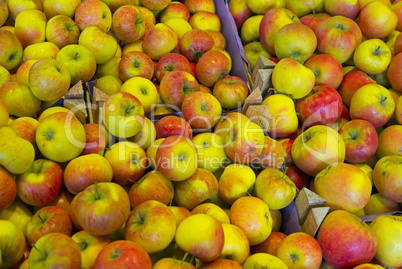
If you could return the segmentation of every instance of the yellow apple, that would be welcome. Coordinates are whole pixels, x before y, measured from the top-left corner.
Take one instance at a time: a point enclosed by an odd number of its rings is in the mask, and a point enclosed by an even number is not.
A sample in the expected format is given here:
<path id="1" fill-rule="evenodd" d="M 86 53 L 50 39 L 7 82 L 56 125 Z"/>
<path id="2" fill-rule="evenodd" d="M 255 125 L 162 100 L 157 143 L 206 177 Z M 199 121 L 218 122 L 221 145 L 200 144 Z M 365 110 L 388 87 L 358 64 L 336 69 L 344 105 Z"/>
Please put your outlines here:
<path id="1" fill-rule="evenodd" d="M 164 22 L 166 24 L 170 26 L 175 32 L 178 37 L 181 39 L 184 34 L 192 29 L 191 25 L 185 20 L 180 18 L 172 18 Z"/>
<path id="2" fill-rule="evenodd" d="M 0 219 L 3 220 L 8 220 L 12 222 L 20 228 L 26 239 L 27 235 L 27 225 L 28 223 L 31 219 L 33 214 L 32 213 L 25 203 L 18 199 L 15 199 L 13 203 L 8 207 L 0 212 Z"/>
<path id="3" fill-rule="evenodd" d="M 250 250 L 250 246 L 246 235 L 243 230 L 233 224 L 229 224 L 223 223 L 222 225 L 224 233 L 224 244 L 223 249 L 218 259 L 228 259 L 233 260 L 241 264 L 246 260 L 249 255 Z"/>
<path id="4" fill-rule="evenodd" d="M 131 140 L 136 143 L 146 151 L 154 142 L 156 137 L 156 130 L 154 125 L 150 119 L 146 118 L 145 118 L 142 129 L 140 132 L 130 139 Z"/>
<path id="5" fill-rule="evenodd" d="M 372 194 L 369 199 L 369 200 L 364 208 L 365 215 L 369 215 L 385 213 L 393 211 L 399 211 L 400 207 L 399 203 L 396 202 L 391 200 L 384 197 L 379 193 L 375 193 L 377 194 Z"/>
<path id="6" fill-rule="evenodd" d="M 194 136 L 192 140 L 196 147 L 198 152 L 198 167 L 206 169 L 211 172 L 214 172 L 221 168 L 227 156 L 224 150 L 224 143 L 221 136 L 213 133 L 201 133 L 195 136 Z"/>
<path id="7" fill-rule="evenodd" d="M 259 253 L 251 255 L 247 258 L 243 265 L 244 269 L 262 268 L 271 269 L 288 269 L 288 267 L 283 261 L 276 257 L 272 255 L 265 253 Z"/>
<path id="8" fill-rule="evenodd" d="M 0 38 L 2 42 L 0 44 L 0 65 L 9 70 L 14 68 L 19 65 L 22 58 L 23 49 L 20 41 L 18 37 L 13 33 L 9 31 L 5 30 L 0 30 Z"/>
<path id="9" fill-rule="evenodd" d="M 357 164 L 352 164 L 355 166 L 359 168 L 365 172 L 369 178 L 373 186 L 373 168 L 372 168 L 367 164 L 363 163 L 359 163 Z"/>
<path id="10" fill-rule="evenodd" d="M 3 99 L 0 99 L 0 127 L 2 126 L 6 126 L 8 125 L 9 117 L 9 113 L 6 104 Z"/>
<path id="11" fill-rule="evenodd" d="M 157 168 L 155 158 L 157 150 L 159 146 L 165 139 L 166 138 L 162 138 L 155 140 L 148 148 L 146 152 L 147 157 L 150 164 L 153 169 L 155 169 Z"/>
<path id="12" fill-rule="evenodd" d="M 56 57 L 59 51 L 59 49 L 54 43 L 48 42 L 39 42 L 41 43 L 36 43 L 29 45 L 24 49 L 23 53 L 22 62 L 25 62 L 29 60 L 53 59 L 56 59 Z"/>
<path id="13" fill-rule="evenodd" d="M 25 10 L 18 14 L 15 20 L 15 35 L 20 39 L 21 43 L 24 48 L 31 44 L 43 42 L 45 41 L 45 32 L 47 19 L 45 15 L 42 11 L 38 10 Z"/>
<path id="14" fill-rule="evenodd" d="M 38 122 L 42 122 L 46 117 L 52 114 L 59 112 L 72 113 L 69 109 L 65 108 L 66 107 L 54 106 L 56 107 L 51 107 L 44 110 L 40 115 L 38 119 Z"/>
<path id="15" fill-rule="evenodd" d="M 141 103 L 144 109 L 144 114 L 148 114 L 151 112 L 152 106 L 157 103 L 158 97 L 158 93 L 156 88 L 154 84 L 149 80 L 145 78 L 141 77 L 132 77 L 122 84 L 120 91 L 129 93 L 136 97 Z"/>
<path id="16" fill-rule="evenodd" d="M 286 1 L 284 0 L 245 0 L 249 9 L 253 12 L 257 14 L 261 14 L 263 15 L 269 11 L 270 9 L 277 8 L 285 8 L 286 6 Z"/>
<path id="17" fill-rule="evenodd" d="M 111 75 L 115 77 L 119 77 L 119 64 L 121 60 L 121 57 L 113 57 L 107 62 L 106 63 L 97 65 L 95 75 L 98 79 L 104 76 Z"/>
<path id="18" fill-rule="evenodd" d="M 258 41 L 259 39 L 259 30 L 261 21 L 263 17 L 263 15 L 256 15 L 250 17 L 243 22 L 240 33 L 242 44 L 244 45 L 254 41 Z"/>
<path id="19" fill-rule="evenodd" d="M 29 87 L 29 71 L 32 66 L 38 60 L 28 60 L 20 65 L 17 70 L 16 73 L 16 80 L 21 83 Z"/>
<path id="20" fill-rule="evenodd" d="M 109 96 L 118 92 L 121 90 L 122 82 L 119 77 L 118 77 L 111 75 L 106 75 L 101 77 L 96 80 L 96 87 L 103 92 Z"/>
<path id="21" fill-rule="evenodd" d="M 229 217 L 224 210 L 217 205 L 212 203 L 202 203 L 191 210 L 191 214 L 193 215 L 198 214 L 206 214 L 214 218 L 223 224 L 225 223 L 228 224 L 230 223 Z"/>
<path id="22" fill-rule="evenodd" d="M 122 55 L 124 55 L 131 51 L 136 51 L 143 52 L 143 50 L 142 46 L 143 40 L 139 40 L 137 41 L 132 43 L 128 43 L 124 45 L 122 52 Z"/>

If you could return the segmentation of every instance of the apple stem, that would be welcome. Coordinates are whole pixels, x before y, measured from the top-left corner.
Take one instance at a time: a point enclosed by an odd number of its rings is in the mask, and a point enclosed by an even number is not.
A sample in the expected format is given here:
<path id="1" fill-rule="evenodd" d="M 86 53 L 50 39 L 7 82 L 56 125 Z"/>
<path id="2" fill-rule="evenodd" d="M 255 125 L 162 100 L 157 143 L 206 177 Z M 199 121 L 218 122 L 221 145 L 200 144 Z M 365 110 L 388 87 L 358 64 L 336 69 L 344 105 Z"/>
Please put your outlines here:
<path id="1" fill-rule="evenodd" d="M 286 167 L 284 170 L 282 177 L 283 179 L 286 174 L 289 168 L 290 167 Z"/>
<path id="2" fill-rule="evenodd" d="M 246 193 L 248 196 L 252 196 L 249 192 L 248 190 Z"/>
<path id="3" fill-rule="evenodd" d="M 293 22 L 293 20 L 295 17 L 295 15 L 293 15 L 291 19 Z"/>
<path id="4" fill-rule="evenodd" d="M 77 23 L 72 24 L 69 28 L 68 26 L 68 30 L 69 30 L 73 29 L 71 28 L 77 25 Z"/>
<path id="5" fill-rule="evenodd" d="M 44 221 L 44 220 L 39 214 L 38 217 L 43 223 Z"/>
<path id="6" fill-rule="evenodd" d="M 100 197 L 99 196 L 97 188 L 97 182 L 95 181 L 94 183 L 95 187 L 94 185 L 95 191 L 95 199 L 98 200 L 99 200 Z"/>
<path id="7" fill-rule="evenodd" d="M 315 9 L 312 10 L 314 16 L 316 13 Z"/>
<path id="8" fill-rule="evenodd" d="M 33 248 L 37 251 L 45 258 L 47 255 L 40 250 L 34 245 L 36 244 L 32 244 L 32 248 Z"/>
<path id="9" fill-rule="evenodd" d="M 142 224 L 143 222 L 143 220 L 138 216 L 134 210 L 133 209 L 132 214 L 133 214 L 136 219 L 137 217 L 137 221 L 138 219 Z"/>
<path id="10" fill-rule="evenodd" d="M 128 178 L 126 180 L 135 184 L 137 183 L 137 182 Z"/>
<path id="11" fill-rule="evenodd" d="M 190 264 L 193 264 L 195 256 L 194 254 L 193 254 L 190 260 Z"/>
<path id="12" fill-rule="evenodd" d="M 374 53 L 374 55 L 378 55 L 379 49 L 380 51 L 381 46 L 378 46 Z"/>
<path id="13" fill-rule="evenodd" d="M 169 202 L 169 207 L 171 207 L 173 202 L 173 198 L 171 198 Z"/>
<path id="14" fill-rule="evenodd" d="M 184 262 L 188 256 L 188 254 L 190 253 L 186 252 L 183 257 L 181 261 L 180 265 L 183 265 Z"/>
<path id="15" fill-rule="evenodd" d="M 359 223 L 364 224 L 367 220 L 367 218 L 365 218 Z"/>

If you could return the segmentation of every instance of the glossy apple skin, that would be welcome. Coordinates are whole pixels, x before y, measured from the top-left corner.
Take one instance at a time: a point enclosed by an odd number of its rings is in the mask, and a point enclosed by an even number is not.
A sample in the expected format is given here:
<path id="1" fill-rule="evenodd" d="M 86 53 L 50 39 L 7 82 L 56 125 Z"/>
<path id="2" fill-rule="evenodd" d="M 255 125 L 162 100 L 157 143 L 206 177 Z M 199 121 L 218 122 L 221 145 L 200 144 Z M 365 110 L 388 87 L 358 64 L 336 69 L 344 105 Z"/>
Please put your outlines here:
<path id="1" fill-rule="evenodd" d="M 377 241 L 377 237 L 367 224 L 362 223 L 361 219 L 352 214 L 342 210 L 337 210 L 330 213 L 324 220 L 318 233 L 317 240 L 321 247 L 325 261 L 335 267 L 348 268 L 352 268 L 360 264 L 370 262 L 376 252 L 378 242 Z"/>
<path id="2" fill-rule="evenodd" d="M 326 53 L 331 55 L 338 59 L 341 64 L 345 62 L 352 57 L 353 53 L 357 46 L 361 43 L 362 39 L 362 35 L 361 31 L 359 27 L 355 22 L 348 18 L 341 16 L 334 16 L 322 22 L 315 30 L 315 35 L 316 33 L 318 43 L 317 48 L 317 52 L 322 53 Z M 338 28 L 341 27 L 342 29 Z"/>
<path id="3" fill-rule="evenodd" d="M 393 89 L 398 91 L 402 93 L 402 68 L 399 67 L 402 65 L 402 53 L 400 53 L 391 59 L 391 62 L 388 68 L 387 75 Z"/>
<path id="4" fill-rule="evenodd" d="M 42 206 L 52 201 L 56 197 L 60 190 L 63 184 L 63 175 L 62 168 L 55 162 L 49 160 L 43 159 L 39 159 L 34 161 L 34 163 L 28 171 L 23 174 L 17 176 L 16 183 L 17 183 L 18 195 L 22 201 L 30 205 L 37 206 Z"/>
<path id="5" fill-rule="evenodd" d="M 372 157 L 376 153 L 378 144 L 378 136 L 376 131 L 374 127 L 370 122 L 363 120 L 355 119 L 357 120 L 352 120 L 346 123 L 339 131 L 340 134 L 344 140 L 346 149 L 345 158 L 346 161 L 352 163 L 361 163 L 366 161 Z"/>
<path id="6" fill-rule="evenodd" d="M 326 85 L 336 89 L 341 85 L 343 78 L 343 70 L 342 66 L 338 60 L 334 57 L 328 54 L 319 54 L 313 56 L 304 63 L 304 66 L 310 68 L 314 73 L 316 78 L 315 81 L 315 85 Z"/>
<path id="7" fill-rule="evenodd" d="M 66 235 L 71 236 L 72 230 L 72 223 L 70 219 L 69 214 L 64 210 L 58 207 L 54 206 L 46 206 L 37 211 L 32 217 L 27 226 L 27 238 L 30 244 L 33 244 L 39 240 L 44 235 L 57 232 L 62 233 Z"/>
<path id="8" fill-rule="evenodd" d="M 120 7 L 114 12 L 112 20 L 112 26 L 113 32 L 117 38 L 124 42 L 129 43 L 133 43 L 140 39 L 144 34 L 146 29 L 146 25 L 143 14 L 139 8 L 135 6 L 130 5 L 126 5 Z"/>
<path id="9" fill-rule="evenodd" d="M 214 48 L 215 44 L 213 37 L 205 31 L 197 29 L 193 29 L 184 34 L 180 40 L 179 47 L 180 45 L 180 53 L 184 56 L 190 61 L 196 63 L 204 53 Z"/>
<path id="10" fill-rule="evenodd" d="M 95 261 L 94 268 L 95 269 L 119 268 L 120 269 L 151 269 L 152 267 L 151 259 L 145 250 L 137 243 L 125 240 L 120 240 L 109 243 L 104 248 L 99 254 Z"/>
<path id="11" fill-rule="evenodd" d="M 178 70 L 185 71 L 189 73 L 191 73 L 191 67 L 189 62 L 186 57 L 180 54 L 176 53 L 169 53 L 161 58 L 158 62 L 156 67 L 155 74 L 158 81 L 161 82 L 163 77 L 168 73 L 172 71 Z"/>
<path id="12" fill-rule="evenodd" d="M 326 11 L 327 12 L 334 16 L 340 15 L 348 18 L 354 20 L 357 18 L 361 8 L 358 0 L 328 0 L 324 2 L 324 6 Z"/>
<path id="13" fill-rule="evenodd" d="M 246 83 L 241 78 L 234 76 L 228 76 L 217 82 L 213 88 L 213 95 L 218 99 L 221 104 L 223 108 L 230 109 L 235 109 L 243 104 L 248 95 L 248 88 Z"/>
<path id="14" fill-rule="evenodd" d="M 103 156 L 108 138 L 108 135 L 104 126 L 94 123 L 89 123 L 84 125 L 84 127 L 86 135 L 86 141 L 85 146 L 81 154 L 81 155 L 85 155 L 94 153 L 99 154 Z"/>
<path id="15" fill-rule="evenodd" d="M 336 122 L 339 118 L 341 114 L 343 105 L 341 97 L 338 92 L 334 89 L 330 87 L 325 85 L 315 86 L 311 92 L 305 97 L 296 101 L 296 111 L 300 113 L 299 118 L 303 125 L 307 127 L 310 127 L 314 125 L 330 125 Z"/>
<path id="16" fill-rule="evenodd" d="M 288 176 L 291 181 L 293 181 L 293 182 L 298 190 L 300 190 L 304 187 L 308 187 L 309 185 L 309 181 L 310 181 L 309 177 L 296 166 L 293 165 L 288 168 L 285 174 Z"/>
<path id="17" fill-rule="evenodd" d="M 381 158 L 376 164 L 373 171 L 373 178 L 374 184 L 380 194 L 386 198 L 394 201 L 400 203 L 402 202 L 402 192 L 401 194 L 402 186 L 402 169 L 401 165 L 402 161 L 402 157 L 400 156 L 391 155 Z"/>
<path id="18" fill-rule="evenodd" d="M 182 118 L 175 116 L 165 116 L 157 122 L 155 123 L 156 135 L 156 139 L 165 138 L 169 136 L 175 135 L 179 135 L 184 136 L 190 138 L 192 138 L 192 129 L 188 122 L 186 121 Z"/>
<path id="19" fill-rule="evenodd" d="M 317 13 L 315 14 L 309 14 L 304 16 L 300 18 L 300 23 L 301 23 L 309 27 L 314 31 L 315 31 L 316 27 L 323 21 L 331 17 L 332 16 L 326 13 Z"/>
<path id="20" fill-rule="evenodd" d="M 197 78 L 200 82 L 202 84 L 208 87 L 212 87 L 220 80 L 227 76 L 231 70 L 231 63 L 227 57 L 221 52 L 217 50 L 210 50 L 201 56 L 201 57 L 197 63 L 196 68 L 196 74 Z"/>
<path id="21" fill-rule="evenodd" d="M 7 188 L 1 188 L 0 191 L 0 211 L 4 209 L 5 209 L 12 204 L 17 194 L 17 188 L 16 183 L 11 173 L 6 170 L 5 168 L 1 167 L 0 168 L 0 185 L 3 186 L 7 186 Z"/>

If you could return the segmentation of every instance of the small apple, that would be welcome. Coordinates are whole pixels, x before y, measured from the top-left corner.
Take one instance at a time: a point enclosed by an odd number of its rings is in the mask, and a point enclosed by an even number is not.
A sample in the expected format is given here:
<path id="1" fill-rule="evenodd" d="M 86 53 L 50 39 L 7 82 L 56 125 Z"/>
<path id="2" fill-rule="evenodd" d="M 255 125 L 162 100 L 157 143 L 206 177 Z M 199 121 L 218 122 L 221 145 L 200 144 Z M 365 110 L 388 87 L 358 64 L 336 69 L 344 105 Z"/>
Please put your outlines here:
<path id="1" fill-rule="evenodd" d="M 248 89 L 247 85 L 244 80 L 239 77 L 229 75 L 224 78 L 220 80 L 214 85 L 213 90 L 213 94 L 218 100 L 222 106 L 222 107 L 230 110 L 235 109 L 241 106 L 245 101 L 248 95 Z"/>
<path id="2" fill-rule="evenodd" d="M 46 40 L 53 43 L 58 46 L 59 50 L 65 46 L 72 44 L 78 44 L 78 39 L 80 32 L 78 25 L 69 17 L 64 15 L 57 15 L 48 20 L 46 26 L 46 30 L 45 34 L 46 36 Z"/>
<path id="3" fill-rule="evenodd" d="M 32 117 L 36 115 L 40 108 L 41 103 L 39 99 L 34 95 L 29 87 L 24 84 L 14 81 L 9 81 L 4 84 L 0 89 L 0 98 L 5 104 L 7 108 L 9 114 L 19 117 Z"/>
<path id="4" fill-rule="evenodd" d="M 99 0 L 85 0 L 80 3 L 76 9 L 74 18 L 81 31 L 82 31 L 88 27 L 93 26 L 97 27 L 103 32 L 108 32 L 111 27 L 112 23 L 112 15 L 110 10 L 107 5 L 103 2 Z"/>
<path id="5" fill-rule="evenodd" d="M 391 52 L 387 45 L 383 41 L 379 39 L 370 39 L 361 43 L 356 49 L 354 53 L 353 60 L 356 67 L 360 70 L 369 74 L 379 74 L 387 70 L 387 68 L 391 61 Z"/>
<path id="6" fill-rule="evenodd" d="M 340 86 L 343 80 L 343 71 L 342 66 L 338 60 L 335 57 L 328 54 L 317 54 L 308 59 L 304 64 L 304 66 L 312 70 L 315 76 L 315 85 L 326 85 L 336 89 Z"/>
<path id="7" fill-rule="evenodd" d="M 180 135 L 191 139 L 192 137 L 192 129 L 190 125 L 187 121 L 182 118 L 177 116 L 172 115 L 170 116 L 166 116 L 162 118 L 155 123 L 156 135 L 156 139 L 165 138 L 175 135 Z"/>
<path id="8" fill-rule="evenodd" d="M 364 35 L 369 38 L 383 38 L 389 36 L 395 29 L 397 25 L 398 21 L 398 17 L 388 6 L 383 3 L 379 1 L 371 1 L 361 8 L 358 19 L 358 24 L 363 34 Z"/>
<path id="9" fill-rule="evenodd" d="M 10 221 L 6 220 L 0 220 L 0 236 L 1 240 L 0 247 L 0 252 L 2 256 L 1 266 L 4 268 L 11 268 L 19 262 L 23 257 L 25 249 L 25 240 L 24 235 L 19 227 Z"/>
<path id="10" fill-rule="evenodd" d="M 137 6 L 129 5 L 125 5 L 118 8 L 113 14 L 113 18 L 112 29 L 117 38 L 124 42 L 128 43 L 132 43 L 137 41 L 144 35 L 145 29 L 145 23 L 143 15 Z"/>
<path id="11" fill-rule="evenodd" d="M 377 83 L 365 73 L 359 70 L 355 69 L 356 70 L 351 70 L 351 71 L 344 75 L 342 82 L 339 88 L 339 92 L 341 96 L 344 103 L 348 106 L 350 106 L 350 102 L 352 98 L 352 97 L 359 88 L 367 84 L 373 84 Z"/>
<path id="12" fill-rule="evenodd" d="M 95 260 L 98 255 L 107 244 L 110 243 L 110 239 L 107 237 L 98 236 L 92 235 L 86 231 L 79 231 L 70 237 L 77 243 L 80 249 L 82 258 L 81 268 L 92 268 L 94 264 Z"/>
<path id="13" fill-rule="evenodd" d="M 326 11 L 327 12 L 333 16 L 343 16 L 348 18 L 352 20 L 354 20 L 357 18 L 361 8 L 362 8 L 359 3 L 359 0 L 327 0 L 325 1 L 324 2 L 324 7 Z"/>
<path id="14" fill-rule="evenodd" d="M 196 71 L 197 79 L 203 84 L 208 87 L 212 87 L 220 80 L 226 77 L 229 73 L 231 69 L 231 63 L 224 53 L 217 50 L 210 50 L 202 55 L 198 61 L 196 67 Z"/>

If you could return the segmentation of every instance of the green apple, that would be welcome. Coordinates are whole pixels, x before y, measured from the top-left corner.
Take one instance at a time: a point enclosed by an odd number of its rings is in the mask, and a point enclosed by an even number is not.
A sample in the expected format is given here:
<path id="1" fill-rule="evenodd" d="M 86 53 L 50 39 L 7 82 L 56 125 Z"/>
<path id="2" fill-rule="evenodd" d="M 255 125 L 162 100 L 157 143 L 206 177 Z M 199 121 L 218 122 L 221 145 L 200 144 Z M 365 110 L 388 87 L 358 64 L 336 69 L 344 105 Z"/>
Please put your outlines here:
<path id="1" fill-rule="evenodd" d="M 19 117 L 34 117 L 39 110 L 41 105 L 40 101 L 32 92 L 28 86 L 19 82 L 13 81 L 9 81 L 3 85 L 0 89 L 0 99 L 2 99 L 6 105 L 8 109 L 9 114 Z"/>

